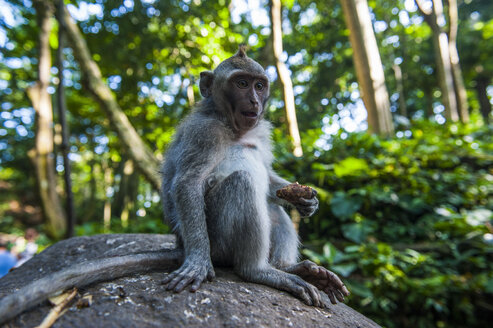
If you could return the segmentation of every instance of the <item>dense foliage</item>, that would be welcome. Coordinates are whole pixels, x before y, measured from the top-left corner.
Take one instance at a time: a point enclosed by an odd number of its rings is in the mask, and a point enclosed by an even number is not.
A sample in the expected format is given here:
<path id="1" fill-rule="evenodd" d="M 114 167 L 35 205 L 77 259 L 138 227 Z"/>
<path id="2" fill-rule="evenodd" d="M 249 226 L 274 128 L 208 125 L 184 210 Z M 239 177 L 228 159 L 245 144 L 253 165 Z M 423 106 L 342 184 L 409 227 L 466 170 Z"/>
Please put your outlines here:
<path id="1" fill-rule="evenodd" d="M 493 215 L 493 148 L 491 127 L 452 125 L 441 126 L 424 121 L 416 121 L 407 137 L 384 140 L 357 133 L 334 137 L 332 150 L 320 152 L 318 158 L 308 158 L 302 163 L 292 163 L 297 176 L 302 176 L 318 187 L 322 205 L 317 216 L 302 222 L 301 229 L 306 235 L 305 255 L 329 267 L 347 278 L 354 296 L 349 303 L 384 325 L 390 327 L 447 327 L 452 325 L 457 327 L 486 326 L 489 318 L 493 288 L 493 229 L 491 222 Z"/>
<path id="2" fill-rule="evenodd" d="M 368 0 L 386 77 L 396 129 L 395 137 L 384 139 L 366 133 L 366 114 L 360 96 L 352 60 L 352 51 L 339 0 L 294 0 L 283 2 L 284 60 L 291 71 L 304 156 L 300 159 L 291 155 L 280 83 L 273 63 L 267 0 L 255 8 L 243 1 L 213 1 L 191 0 L 153 1 L 75 0 L 66 2 L 119 105 L 143 139 L 160 159 L 170 141 L 176 125 L 200 98 L 197 82 L 200 71 L 211 69 L 235 51 L 238 43 L 245 42 L 250 46 L 249 54 L 264 65 L 274 85 L 266 117 L 274 123 L 275 167 L 284 177 L 317 188 L 321 202 L 320 210 L 314 217 L 298 222 L 305 256 L 325 265 L 344 277 L 351 291 L 350 305 L 386 327 L 485 327 L 493 311 L 493 129 L 479 114 L 481 104 L 479 92 L 488 90 L 491 99 L 493 12 L 490 0 L 460 0 L 458 44 L 472 119 L 468 124 L 445 122 L 430 30 L 412 1 Z M 65 85 L 69 112 L 70 146 L 78 235 L 112 232 L 168 233 L 170 229 L 163 224 L 159 195 L 135 168 L 105 114 L 85 88 L 85 82 L 71 49 L 67 48 L 65 52 Z M 36 242 L 44 246 L 54 242 L 44 235 L 44 222 L 30 153 L 34 147 L 35 115 L 25 90 L 36 80 L 38 29 L 35 11 L 30 0 L 0 1 L 0 232 L 21 237 L 27 227 L 35 227 L 42 235 Z M 56 158 L 60 195 L 65 196 L 61 174 L 64 169 L 59 152 L 59 127 L 56 123 Z M 54 55 L 58 45 L 56 20 L 50 40 Z M 54 66 L 50 94 L 58 83 Z M 396 64 L 402 72 L 400 79 L 395 73 Z"/>

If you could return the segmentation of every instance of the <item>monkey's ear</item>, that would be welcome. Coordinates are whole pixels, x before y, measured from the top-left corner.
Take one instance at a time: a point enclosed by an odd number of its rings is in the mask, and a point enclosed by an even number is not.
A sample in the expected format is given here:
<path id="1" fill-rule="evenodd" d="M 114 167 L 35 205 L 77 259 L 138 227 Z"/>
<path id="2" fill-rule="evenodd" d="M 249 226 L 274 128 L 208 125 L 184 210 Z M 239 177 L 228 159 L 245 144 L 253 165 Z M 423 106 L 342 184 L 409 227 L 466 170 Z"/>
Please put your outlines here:
<path id="1" fill-rule="evenodd" d="M 199 86 L 201 95 L 205 98 L 211 96 L 212 92 L 212 86 L 214 77 L 213 72 L 209 71 L 205 71 L 200 73 L 200 79 Z"/>

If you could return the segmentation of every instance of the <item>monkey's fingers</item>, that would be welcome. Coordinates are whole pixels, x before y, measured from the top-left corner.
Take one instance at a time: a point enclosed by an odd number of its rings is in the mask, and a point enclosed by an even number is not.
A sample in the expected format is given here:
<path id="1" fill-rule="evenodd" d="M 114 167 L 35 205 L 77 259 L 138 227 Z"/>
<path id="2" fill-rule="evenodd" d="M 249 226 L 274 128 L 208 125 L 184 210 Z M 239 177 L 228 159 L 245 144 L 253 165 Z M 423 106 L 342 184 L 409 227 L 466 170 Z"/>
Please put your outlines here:
<path id="1" fill-rule="evenodd" d="M 201 285 L 204 280 L 203 278 L 196 278 L 193 282 L 192 287 L 191 285 L 190 291 L 194 292 L 198 290 L 199 289 Z"/>
<path id="2" fill-rule="evenodd" d="M 188 274 L 178 277 L 181 279 L 178 283 L 174 289 L 174 292 L 178 293 L 179 292 L 180 292 L 191 283 L 194 281 L 194 276 L 189 274 Z"/>
<path id="3" fill-rule="evenodd" d="M 342 292 L 338 290 L 334 293 L 336 297 L 340 302 L 344 302 L 344 296 Z"/>
<path id="4" fill-rule="evenodd" d="M 336 299 L 334 295 L 330 289 L 328 293 L 327 291 L 326 293 L 328 296 L 332 304 L 337 304 Z"/>
<path id="5" fill-rule="evenodd" d="M 174 290 L 175 292 L 179 292 L 178 286 L 183 279 L 187 277 L 187 275 L 190 270 L 191 269 L 187 267 L 183 267 L 170 274 L 172 275 L 172 279 L 167 283 L 166 289 L 169 290 Z"/>
<path id="6" fill-rule="evenodd" d="M 176 272 L 178 271 L 174 271 L 170 273 L 167 273 L 167 274 L 161 282 L 161 284 L 165 285 L 166 284 L 167 284 L 175 278 L 178 273 Z"/>
<path id="7" fill-rule="evenodd" d="M 336 274 L 331 271 L 327 270 L 325 270 L 326 277 L 328 284 L 329 284 L 335 289 L 345 296 L 349 296 L 350 293 L 347 288 L 341 280 Z"/>
<path id="8" fill-rule="evenodd" d="M 208 281 L 212 281 L 215 277 L 215 271 L 212 269 L 211 268 L 208 272 L 207 277 Z"/>
<path id="9" fill-rule="evenodd" d="M 328 287 L 324 289 L 325 294 L 327 294 L 330 298 L 331 296 L 331 301 L 333 298 L 335 302 L 336 298 L 339 302 L 343 302 L 345 301 L 343 293 L 341 291 L 334 289 L 330 287 Z"/>
<path id="10" fill-rule="evenodd" d="M 350 294 L 350 292 L 344 284 L 342 288 L 340 291 L 341 292 L 343 296 L 349 296 Z"/>
<path id="11" fill-rule="evenodd" d="M 331 303 L 330 299 L 327 294 L 323 293 L 321 293 L 321 308 L 329 309 L 332 302 Z"/>
<path id="12" fill-rule="evenodd" d="M 296 296 L 302 300 L 305 304 L 309 305 L 313 305 L 313 302 L 306 287 L 307 283 L 300 278 L 296 276 L 289 275 L 288 279 L 285 280 L 282 284 L 281 289 L 285 290 Z"/>
<path id="13" fill-rule="evenodd" d="M 313 305 L 317 307 L 321 307 L 322 303 L 321 304 L 320 294 L 317 288 L 310 284 L 306 284 L 308 285 L 307 288 L 311 297 L 311 298 L 313 301 Z"/>
<path id="14" fill-rule="evenodd" d="M 299 286 L 298 286 L 292 290 L 291 289 L 291 293 L 297 296 L 306 304 L 310 306 L 314 304 L 313 303 L 307 292 L 303 287 Z"/>
<path id="15" fill-rule="evenodd" d="M 293 201 L 293 204 L 303 206 L 314 206 L 318 204 L 318 199 L 316 198 L 308 199 L 304 198 L 300 198 L 295 201 Z"/>
<path id="16" fill-rule="evenodd" d="M 319 203 L 317 198 L 309 199 L 301 198 L 297 200 L 292 202 L 291 202 L 296 208 L 302 217 L 308 217 L 315 213 L 319 206 Z"/>
<path id="17" fill-rule="evenodd" d="M 290 291 L 294 294 L 300 298 L 308 305 L 312 305 L 318 307 L 325 307 L 321 299 L 321 295 L 319 291 L 316 287 L 297 276 L 293 276 L 293 280 L 291 281 L 292 285 L 287 286 L 289 291 Z"/>

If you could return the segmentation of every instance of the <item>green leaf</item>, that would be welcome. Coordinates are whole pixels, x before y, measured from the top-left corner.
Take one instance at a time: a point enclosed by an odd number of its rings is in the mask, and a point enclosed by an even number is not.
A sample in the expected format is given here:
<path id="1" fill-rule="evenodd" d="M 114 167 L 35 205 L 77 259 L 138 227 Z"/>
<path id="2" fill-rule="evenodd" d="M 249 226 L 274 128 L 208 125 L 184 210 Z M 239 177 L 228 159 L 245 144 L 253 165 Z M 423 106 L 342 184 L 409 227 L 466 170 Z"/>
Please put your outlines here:
<path id="1" fill-rule="evenodd" d="M 348 283 L 348 288 L 352 294 L 357 295 L 363 298 L 373 298 L 373 294 L 371 290 L 364 285 L 363 283 L 351 281 L 351 283 Z"/>
<path id="2" fill-rule="evenodd" d="M 491 293 L 493 294 L 493 279 L 491 279 L 486 283 L 485 290 L 486 292 Z"/>
<path id="3" fill-rule="evenodd" d="M 336 273 L 345 277 L 347 277 L 353 272 L 358 268 L 356 267 L 358 267 L 356 263 L 347 263 L 349 264 L 344 264 L 334 265 L 329 268 Z"/>
<path id="4" fill-rule="evenodd" d="M 363 202 L 361 197 L 356 196 L 351 197 L 342 192 L 337 192 L 331 200 L 330 204 L 332 213 L 337 217 L 344 219 L 349 218 L 361 208 Z"/>
<path id="5" fill-rule="evenodd" d="M 300 252 L 314 262 L 318 264 L 319 264 L 323 263 L 325 259 L 324 256 L 321 255 L 309 249 L 304 249 Z"/>
<path id="6" fill-rule="evenodd" d="M 368 171 L 369 169 L 367 162 L 365 160 L 353 157 L 349 157 L 334 165 L 335 174 L 339 177 L 359 175 Z"/>
<path id="7" fill-rule="evenodd" d="M 374 231 L 374 230 L 373 226 L 365 221 L 358 223 L 347 224 L 342 227 L 344 237 L 348 239 L 357 243 L 359 243 L 363 242 L 368 234 Z"/>
<path id="8" fill-rule="evenodd" d="M 335 246 L 330 243 L 326 243 L 323 247 L 323 254 L 327 262 L 330 264 L 334 263 L 334 261 L 339 252 Z"/>

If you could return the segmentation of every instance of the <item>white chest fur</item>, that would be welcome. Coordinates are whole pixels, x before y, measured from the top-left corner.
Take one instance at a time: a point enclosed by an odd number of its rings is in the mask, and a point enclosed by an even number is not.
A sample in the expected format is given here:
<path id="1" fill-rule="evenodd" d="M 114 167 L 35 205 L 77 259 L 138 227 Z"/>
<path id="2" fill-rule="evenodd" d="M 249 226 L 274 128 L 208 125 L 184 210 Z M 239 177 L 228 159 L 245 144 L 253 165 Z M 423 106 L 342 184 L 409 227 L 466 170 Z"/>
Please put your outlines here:
<path id="1" fill-rule="evenodd" d="M 214 171 L 214 175 L 216 182 L 220 182 L 235 171 L 246 171 L 254 178 L 257 195 L 263 197 L 267 196 L 269 181 L 268 173 L 272 155 L 271 156 L 270 146 L 255 133 L 255 129 L 247 133 L 240 139 L 230 146 L 227 150 L 224 158 L 218 165 Z"/>

